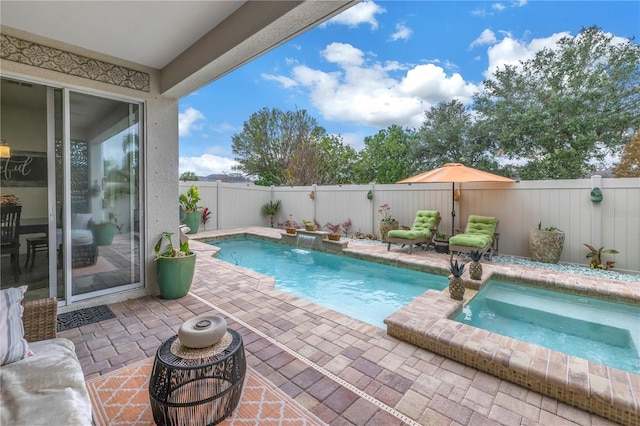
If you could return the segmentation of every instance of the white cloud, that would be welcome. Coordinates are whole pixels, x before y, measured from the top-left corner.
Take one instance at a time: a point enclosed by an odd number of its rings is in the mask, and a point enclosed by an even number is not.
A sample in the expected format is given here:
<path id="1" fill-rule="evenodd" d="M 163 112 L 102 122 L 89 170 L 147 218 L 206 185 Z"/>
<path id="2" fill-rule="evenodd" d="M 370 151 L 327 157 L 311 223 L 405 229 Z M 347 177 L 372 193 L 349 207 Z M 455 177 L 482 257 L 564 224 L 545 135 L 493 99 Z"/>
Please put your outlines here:
<path id="1" fill-rule="evenodd" d="M 506 65 L 510 65 L 519 66 L 520 62 L 534 57 L 536 52 L 545 48 L 555 48 L 558 40 L 566 36 L 571 36 L 566 32 L 559 32 L 545 38 L 534 39 L 529 42 L 517 40 L 508 35 L 501 41 L 488 48 L 487 54 L 489 61 L 488 67 L 484 74 L 486 78 L 490 78 L 497 69 L 502 68 Z"/>
<path id="2" fill-rule="evenodd" d="M 386 10 L 372 1 L 364 1 L 355 5 L 329 20 L 321 25 L 321 27 L 332 24 L 337 24 L 346 25 L 350 27 L 357 27 L 361 24 L 369 24 L 372 30 L 378 29 L 378 22 L 376 18 L 376 14 L 381 14 L 386 12 Z"/>
<path id="3" fill-rule="evenodd" d="M 396 24 L 396 32 L 391 35 L 390 39 L 393 41 L 404 40 L 408 40 L 411 36 L 413 34 L 413 30 L 403 24 L 399 23 L 400 24 Z"/>
<path id="4" fill-rule="evenodd" d="M 179 173 L 181 174 L 188 171 L 193 171 L 199 176 L 207 176 L 211 174 L 215 174 L 228 173 L 232 172 L 232 166 L 238 163 L 235 160 L 211 154 L 203 154 L 202 156 L 196 157 L 179 157 Z"/>
<path id="5" fill-rule="evenodd" d="M 495 3 L 491 5 L 492 9 L 499 11 L 506 9 L 506 6 L 504 4 L 500 3 Z"/>
<path id="6" fill-rule="evenodd" d="M 293 87 L 297 85 L 297 82 L 289 77 L 277 75 L 263 73 L 262 72 L 261 77 L 266 80 L 270 80 L 279 82 L 284 88 L 288 88 Z"/>
<path id="7" fill-rule="evenodd" d="M 483 30 L 479 37 L 476 39 L 471 43 L 470 48 L 472 48 L 476 46 L 484 45 L 488 45 L 495 44 L 497 40 L 494 32 L 489 29 L 484 29 L 486 30 Z"/>
<path id="8" fill-rule="evenodd" d="M 303 88 L 307 90 L 312 103 L 325 120 L 384 128 L 394 124 L 411 127 L 418 127 L 422 124 L 424 111 L 440 102 L 457 99 L 465 103 L 470 102 L 472 94 L 479 89 L 475 85 L 465 82 L 461 75 L 456 73 L 449 75 L 442 67 L 432 64 L 427 65 L 411 66 L 393 61 L 383 63 L 371 61 L 371 55 L 366 55 L 359 49 L 347 43 L 331 43 L 322 52 L 324 59 L 338 68 L 334 71 L 325 71 L 302 65 L 293 67 L 290 77 L 298 83 L 298 89 Z M 360 136 L 354 143 L 354 147 L 362 145 Z"/>
<path id="9" fill-rule="evenodd" d="M 185 111 L 179 114 L 179 136 L 186 136 L 190 135 L 192 129 L 198 130 L 202 128 L 202 124 L 198 121 L 204 120 L 205 116 L 199 111 L 192 107 L 188 107 Z"/>

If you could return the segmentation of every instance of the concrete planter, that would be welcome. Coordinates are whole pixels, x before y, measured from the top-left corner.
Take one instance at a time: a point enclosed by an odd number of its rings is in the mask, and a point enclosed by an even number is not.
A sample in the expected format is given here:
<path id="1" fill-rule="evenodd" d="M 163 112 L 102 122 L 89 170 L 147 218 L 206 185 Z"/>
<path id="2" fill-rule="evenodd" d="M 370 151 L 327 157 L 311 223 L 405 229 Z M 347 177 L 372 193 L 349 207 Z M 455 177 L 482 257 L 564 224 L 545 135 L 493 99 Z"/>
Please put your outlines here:
<path id="1" fill-rule="evenodd" d="M 548 231 L 535 229 L 530 232 L 530 239 L 529 243 L 530 249 L 531 259 L 538 262 L 557 264 L 559 260 L 563 249 L 565 237 L 565 233 L 561 231 Z"/>
<path id="2" fill-rule="evenodd" d="M 398 229 L 398 222 L 396 221 L 380 221 L 379 224 L 380 237 L 382 242 L 387 243 L 387 235 L 390 230 L 394 230 Z"/>

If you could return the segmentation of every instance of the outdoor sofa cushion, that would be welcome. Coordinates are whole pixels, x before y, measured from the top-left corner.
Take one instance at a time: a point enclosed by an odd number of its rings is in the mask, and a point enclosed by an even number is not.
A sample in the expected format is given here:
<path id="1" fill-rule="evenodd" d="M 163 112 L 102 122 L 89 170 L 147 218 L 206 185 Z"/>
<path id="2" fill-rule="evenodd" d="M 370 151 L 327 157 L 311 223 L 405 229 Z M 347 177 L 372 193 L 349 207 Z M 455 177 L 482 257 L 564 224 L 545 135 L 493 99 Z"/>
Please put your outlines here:
<path id="1" fill-rule="evenodd" d="M 0 425 L 91 425 L 92 421 L 90 400 L 85 385 L 83 372 L 75 352 L 74 345 L 69 339 L 56 338 L 29 343 L 34 355 L 4 366 L 0 370 L 0 377 L 2 385 L 2 402 L 0 406 Z"/>

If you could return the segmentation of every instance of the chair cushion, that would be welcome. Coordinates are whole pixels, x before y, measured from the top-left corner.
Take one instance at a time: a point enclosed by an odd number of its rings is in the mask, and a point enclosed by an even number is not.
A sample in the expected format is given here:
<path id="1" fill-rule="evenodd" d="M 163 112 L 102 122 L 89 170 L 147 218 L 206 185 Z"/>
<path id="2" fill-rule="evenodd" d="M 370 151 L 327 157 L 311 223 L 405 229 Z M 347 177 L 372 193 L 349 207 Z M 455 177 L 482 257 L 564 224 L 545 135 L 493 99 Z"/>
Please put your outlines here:
<path id="1" fill-rule="evenodd" d="M 491 241 L 498 225 L 498 219 L 494 217 L 476 216 L 478 215 L 470 215 L 468 219 L 467 225 L 464 234 L 480 235 L 484 235 L 489 237 Z"/>
<path id="2" fill-rule="evenodd" d="M 403 239 L 412 240 L 419 238 L 425 238 L 429 236 L 430 232 L 429 230 L 425 231 L 403 230 L 390 230 L 387 235 L 392 238 L 399 238 Z"/>
<path id="3" fill-rule="evenodd" d="M 23 310 L 22 301 L 28 286 L 22 286 L 20 287 L 9 288 L 0 291 L 0 355 L 1 365 L 9 364 L 21 360 L 30 354 L 29 346 L 24 336 L 24 331 L 22 319 Z"/>
<path id="4" fill-rule="evenodd" d="M 400 238 L 411 240 L 419 238 L 429 238 L 431 233 L 431 229 L 435 227 L 439 223 L 440 213 L 437 211 L 419 210 L 416 214 L 413 225 L 410 230 L 390 230 L 387 237 Z"/>
<path id="5" fill-rule="evenodd" d="M 458 234 L 458 235 L 451 237 L 449 241 L 450 246 L 462 246 L 479 248 L 483 248 L 486 246 L 492 244 L 493 238 L 485 235 L 479 234 Z"/>

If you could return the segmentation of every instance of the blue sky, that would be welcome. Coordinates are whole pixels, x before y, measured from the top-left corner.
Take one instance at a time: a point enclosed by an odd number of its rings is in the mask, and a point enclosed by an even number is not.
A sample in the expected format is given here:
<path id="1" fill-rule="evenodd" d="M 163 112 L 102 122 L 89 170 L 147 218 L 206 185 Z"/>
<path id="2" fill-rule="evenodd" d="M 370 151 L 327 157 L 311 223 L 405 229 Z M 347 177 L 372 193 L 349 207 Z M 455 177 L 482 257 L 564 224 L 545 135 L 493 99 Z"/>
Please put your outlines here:
<path id="1" fill-rule="evenodd" d="M 627 38 L 640 36 L 640 2 L 636 1 L 428 1 L 365 1 L 264 55 L 237 70 L 179 100 L 180 172 L 193 171 L 202 176 L 214 173 L 229 173 L 234 162 L 230 138 L 242 130 L 243 123 L 254 113 L 265 107 L 286 110 L 305 109 L 331 134 L 341 134 L 344 143 L 362 149 L 364 139 L 393 124 L 419 128 L 425 111 L 441 102 L 456 99 L 467 104 L 496 67 L 526 59 L 542 48 L 552 47 L 561 36 L 575 36 L 581 28 L 596 25 L 613 36 Z"/>

